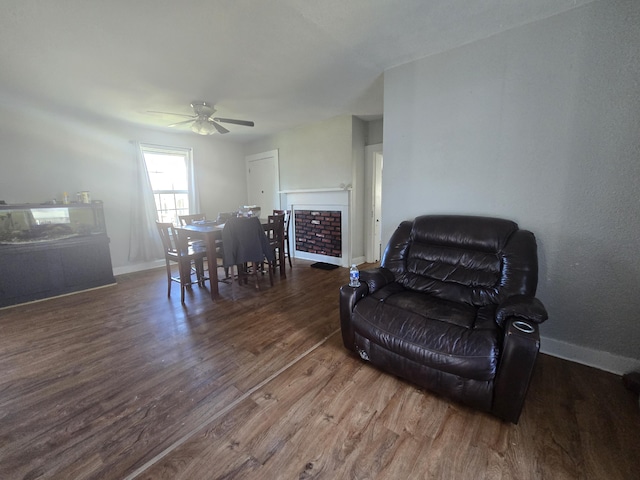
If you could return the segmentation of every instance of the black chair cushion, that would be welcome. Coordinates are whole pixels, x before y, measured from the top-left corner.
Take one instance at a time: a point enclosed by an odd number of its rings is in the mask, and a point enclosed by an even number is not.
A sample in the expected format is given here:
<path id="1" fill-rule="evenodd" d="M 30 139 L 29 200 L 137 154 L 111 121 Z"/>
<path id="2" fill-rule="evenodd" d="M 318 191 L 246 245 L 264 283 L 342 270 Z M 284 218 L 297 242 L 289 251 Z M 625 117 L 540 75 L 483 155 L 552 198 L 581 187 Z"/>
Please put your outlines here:
<path id="1" fill-rule="evenodd" d="M 494 320 L 495 305 L 478 307 L 445 299 L 406 289 L 397 283 L 392 283 L 357 302 L 353 314 L 353 328 L 355 333 L 375 343 L 382 348 L 425 366 L 465 378 L 477 380 L 492 380 L 497 370 L 500 346 L 499 329 Z"/>

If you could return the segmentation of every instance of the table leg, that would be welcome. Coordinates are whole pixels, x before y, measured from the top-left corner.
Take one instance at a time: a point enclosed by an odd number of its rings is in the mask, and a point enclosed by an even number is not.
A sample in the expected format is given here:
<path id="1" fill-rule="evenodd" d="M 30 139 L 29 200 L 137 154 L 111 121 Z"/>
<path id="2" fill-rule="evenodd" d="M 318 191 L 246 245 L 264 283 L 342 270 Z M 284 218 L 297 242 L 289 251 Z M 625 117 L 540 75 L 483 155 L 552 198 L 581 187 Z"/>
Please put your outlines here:
<path id="1" fill-rule="evenodd" d="M 218 285 L 217 262 L 216 249 L 215 234 L 208 234 L 206 237 L 207 259 L 208 265 L 208 269 L 210 284 L 210 292 L 212 300 L 214 300 L 218 297 L 219 293 Z"/>
<path id="2" fill-rule="evenodd" d="M 281 277 L 285 277 L 286 279 L 285 257 L 284 246 L 284 239 L 281 239 L 280 244 L 278 250 L 280 273 Z"/>

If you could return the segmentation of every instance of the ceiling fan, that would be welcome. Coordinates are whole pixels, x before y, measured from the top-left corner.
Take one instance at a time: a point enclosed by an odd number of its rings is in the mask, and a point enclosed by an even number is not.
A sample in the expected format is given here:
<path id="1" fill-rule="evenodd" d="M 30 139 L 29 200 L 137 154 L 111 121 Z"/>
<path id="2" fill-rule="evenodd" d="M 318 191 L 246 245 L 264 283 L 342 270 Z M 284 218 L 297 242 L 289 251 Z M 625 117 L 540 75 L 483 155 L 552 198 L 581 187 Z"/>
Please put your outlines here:
<path id="1" fill-rule="evenodd" d="M 174 123 L 167 126 L 172 127 L 191 123 L 191 130 L 201 135 L 210 135 L 216 133 L 225 134 L 230 132 L 223 126 L 219 123 L 224 123 L 252 127 L 254 126 L 254 122 L 250 121 L 226 118 L 212 117 L 216 110 L 214 106 L 204 101 L 195 101 L 190 104 L 194 111 L 194 115 L 187 115 L 175 113 L 163 112 L 151 112 L 154 113 L 165 113 L 178 116 L 189 117 L 189 120 Z"/>

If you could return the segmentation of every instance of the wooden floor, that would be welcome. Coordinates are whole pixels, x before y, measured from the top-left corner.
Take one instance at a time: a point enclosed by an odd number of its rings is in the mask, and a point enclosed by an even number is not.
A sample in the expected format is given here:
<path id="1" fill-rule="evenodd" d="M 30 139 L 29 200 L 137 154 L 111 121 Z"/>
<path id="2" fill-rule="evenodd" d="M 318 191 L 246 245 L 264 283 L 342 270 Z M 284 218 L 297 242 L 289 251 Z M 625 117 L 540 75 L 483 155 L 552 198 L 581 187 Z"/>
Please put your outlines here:
<path id="1" fill-rule="evenodd" d="M 640 417 L 637 397 L 624 389 L 620 377 L 544 355 L 539 360 L 520 424 L 515 426 L 441 399 L 375 369 L 349 354 L 340 343 L 337 288 L 348 278 L 346 269 L 326 271 L 309 268 L 309 263 L 298 261 L 285 279 L 276 278 L 273 288 L 265 278 L 260 293 L 249 287 L 221 285 L 221 300 L 212 304 L 207 291 L 196 286 L 188 295 L 185 309 L 180 305 L 178 288 L 168 300 L 163 269 L 120 277 L 116 286 L 0 311 L 0 479 L 41 478 L 78 479 L 376 479 L 637 479 L 640 471 Z"/>

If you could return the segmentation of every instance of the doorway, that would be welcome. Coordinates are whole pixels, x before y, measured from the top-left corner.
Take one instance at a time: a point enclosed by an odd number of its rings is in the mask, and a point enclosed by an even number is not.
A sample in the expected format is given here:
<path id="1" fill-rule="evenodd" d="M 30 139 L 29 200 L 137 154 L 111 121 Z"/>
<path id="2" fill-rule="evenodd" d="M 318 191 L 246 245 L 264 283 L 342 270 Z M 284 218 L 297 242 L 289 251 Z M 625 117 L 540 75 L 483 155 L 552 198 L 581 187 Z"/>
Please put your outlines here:
<path id="1" fill-rule="evenodd" d="M 383 168 L 383 144 L 370 145 L 365 147 L 365 155 L 366 159 L 365 172 L 365 203 L 367 211 L 365 219 L 366 239 L 365 252 L 366 262 L 371 263 L 380 261 L 382 254 L 381 231 L 382 176 Z"/>
<path id="2" fill-rule="evenodd" d="M 265 217 L 273 212 L 274 209 L 280 209 L 278 150 L 274 150 L 252 155 L 245 157 L 246 164 L 247 186 L 247 205 L 256 205 L 261 207 L 261 216 Z"/>

